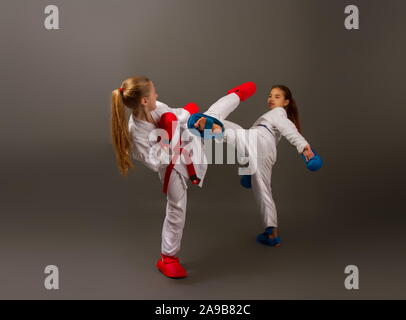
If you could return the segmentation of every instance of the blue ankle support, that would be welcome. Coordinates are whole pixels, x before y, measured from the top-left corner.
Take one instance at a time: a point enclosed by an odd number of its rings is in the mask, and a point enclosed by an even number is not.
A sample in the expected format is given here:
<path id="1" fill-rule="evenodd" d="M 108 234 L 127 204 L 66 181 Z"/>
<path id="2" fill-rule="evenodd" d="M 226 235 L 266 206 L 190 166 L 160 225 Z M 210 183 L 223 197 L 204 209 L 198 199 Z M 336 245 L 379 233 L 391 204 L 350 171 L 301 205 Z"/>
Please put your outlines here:
<path id="1" fill-rule="evenodd" d="M 279 236 L 271 239 L 267 236 L 273 233 L 273 231 L 274 227 L 267 227 L 265 230 L 265 232 L 260 234 L 256 237 L 256 242 L 257 242 L 264 245 L 270 246 L 274 246 L 280 243 L 281 241 L 280 237 Z"/>
<path id="2" fill-rule="evenodd" d="M 273 229 L 276 227 L 270 226 L 272 227 L 268 227 L 265 229 L 265 233 L 268 234 L 268 235 L 273 233 Z"/>

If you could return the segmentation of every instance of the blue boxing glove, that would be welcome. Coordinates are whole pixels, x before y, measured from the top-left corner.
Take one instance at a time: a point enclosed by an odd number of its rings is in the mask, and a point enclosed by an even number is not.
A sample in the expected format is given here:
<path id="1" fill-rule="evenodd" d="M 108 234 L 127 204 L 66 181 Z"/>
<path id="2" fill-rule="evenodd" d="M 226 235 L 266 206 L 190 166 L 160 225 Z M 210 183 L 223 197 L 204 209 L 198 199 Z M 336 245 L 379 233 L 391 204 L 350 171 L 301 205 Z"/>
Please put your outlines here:
<path id="1" fill-rule="evenodd" d="M 307 169 L 311 171 L 316 171 L 320 169 L 322 167 L 323 163 L 322 159 L 320 157 L 316 152 L 313 148 L 312 150 L 314 154 L 314 158 L 313 156 L 309 161 L 306 161 L 305 155 L 301 154 L 300 155 L 306 164 Z"/>
<path id="2" fill-rule="evenodd" d="M 202 138 L 206 139 L 215 137 L 216 138 L 221 138 L 223 134 L 224 130 L 224 125 L 219 120 L 215 118 L 202 113 L 197 113 L 193 114 L 189 117 L 187 125 L 190 131 L 194 134 L 201 137 Z M 199 131 L 195 126 L 194 128 L 195 123 L 202 117 L 206 118 L 206 121 L 204 131 Z M 222 129 L 222 133 L 214 134 L 212 132 L 213 123 L 219 125 Z"/>

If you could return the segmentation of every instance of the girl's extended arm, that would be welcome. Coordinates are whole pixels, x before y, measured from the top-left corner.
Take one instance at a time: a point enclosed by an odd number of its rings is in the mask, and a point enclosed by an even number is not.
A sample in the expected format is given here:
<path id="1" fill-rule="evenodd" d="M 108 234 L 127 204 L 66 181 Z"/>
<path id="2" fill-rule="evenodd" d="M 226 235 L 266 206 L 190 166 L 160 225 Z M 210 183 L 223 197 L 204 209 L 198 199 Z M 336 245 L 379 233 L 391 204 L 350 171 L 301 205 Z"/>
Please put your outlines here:
<path id="1" fill-rule="evenodd" d="M 309 143 L 305 139 L 298 131 L 295 125 L 292 121 L 287 118 L 286 111 L 279 107 L 278 107 L 270 111 L 273 113 L 271 119 L 272 119 L 272 123 L 278 130 L 290 143 L 296 147 L 298 153 L 303 153 L 305 148 L 305 147 L 309 146 L 310 149 Z"/>

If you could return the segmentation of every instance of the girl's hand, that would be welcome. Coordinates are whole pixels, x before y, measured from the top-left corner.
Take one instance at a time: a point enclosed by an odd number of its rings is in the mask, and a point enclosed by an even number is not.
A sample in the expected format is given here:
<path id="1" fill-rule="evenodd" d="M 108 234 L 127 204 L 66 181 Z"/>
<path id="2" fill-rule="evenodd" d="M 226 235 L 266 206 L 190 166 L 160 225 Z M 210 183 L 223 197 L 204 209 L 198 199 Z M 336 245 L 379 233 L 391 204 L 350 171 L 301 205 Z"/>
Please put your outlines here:
<path id="1" fill-rule="evenodd" d="M 304 149 L 303 153 L 302 153 L 306 160 L 307 161 L 308 161 L 315 156 L 312 150 L 311 149 L 310 145 L 307 145 Z"/>
<path id="2" fill-rule="evenodd" d="M 215 133 L 222 133 L 222 128 L 221 126 L 214 123 L 212 127 L 212 132 Z"/>
<path id="3" fill-rule="evenodd" d="M 205 126 L 206 122 L 206 118 L 205 117 L 201 117 L 194 125 L 194 127 L 198 129 L 200 132 L 204 131 Z M 218 124 L 213 124 L 212 128 L 212 132 L 215 133 L 221 133 L 222 131 L 222 130 L 221 126 L 217 125 Z"/>
<path id="4" fill-rule="evenodd" d="M 206 120 L 206 118 L 205 117 L 201 117 L 194 125 L 194 127 L 198 129 L 199 131 L 203 131 L 205 126 Z"/>

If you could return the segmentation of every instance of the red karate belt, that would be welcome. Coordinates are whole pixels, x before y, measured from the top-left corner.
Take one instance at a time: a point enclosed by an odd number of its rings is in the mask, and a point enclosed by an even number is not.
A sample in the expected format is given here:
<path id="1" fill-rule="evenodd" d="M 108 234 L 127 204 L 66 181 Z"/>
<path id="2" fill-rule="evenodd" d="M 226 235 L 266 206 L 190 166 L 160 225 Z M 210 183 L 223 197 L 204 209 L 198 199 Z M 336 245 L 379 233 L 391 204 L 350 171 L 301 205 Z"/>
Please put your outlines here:
<path id="1" fill-rule="evenodd" d="M 189 177 L 190 181 L 191 179 L 192 184 L 196 185 L 200 183 L 201 180 L 198 178 L 195 169 L 194 165 L 190 156 L 190 153 L 186 150 L 180 147 L 181 143 L 181 142 L 180 138 L 179 141 L 173 150 L 174 150 L 174 153 L 169 164 L 166 169 L 165 174 L 163 187 L 163 191 L 166 195 L 167 193 L 171 174 L 178 158 L 182 155 L 184 156 L 186 162 L 186 166 Z"/>

